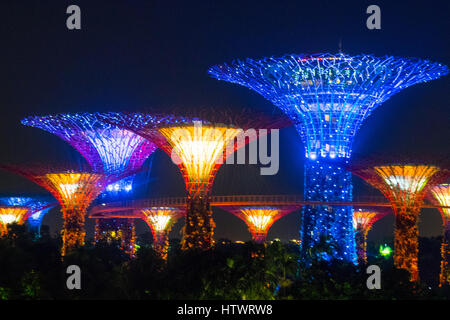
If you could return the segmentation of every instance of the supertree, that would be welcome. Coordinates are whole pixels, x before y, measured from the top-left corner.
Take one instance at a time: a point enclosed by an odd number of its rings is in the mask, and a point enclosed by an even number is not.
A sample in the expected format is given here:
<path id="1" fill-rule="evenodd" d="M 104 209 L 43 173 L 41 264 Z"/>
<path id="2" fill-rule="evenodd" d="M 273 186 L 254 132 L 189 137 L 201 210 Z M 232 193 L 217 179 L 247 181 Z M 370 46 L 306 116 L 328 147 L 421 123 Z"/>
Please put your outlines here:
<path id="1" fill-rule="evenodd" d="M 386 56 L 376 57 L 369 55 L 360 55 L 352 56 L 342 53 L 334 55 L 330 54 L 306 55 L 302 54 L 265 58 L 258 60 L 247 59 L 209 68 L 209 74 L 217 79 L 239 84 L 257 92 L 270 101 L 293 120 L 305 146 L 305 176 L 304 197 L 308 201 L 352 202 L 352 188 L 351 175 L 344 168 L 351 154 L 354 136 L 363 122 L 375 108 L 399 91 L 414 84 L 438 78 L 448 73 L 448 67 L 442 64 L 412 58 L 404 59 Z M 348 206 L 333 207 L 329 206 L 305 206 L 302 221 L 302 255 L 307 262 L 309 248 L 317 244 L 322 236 L 333 239 L 337 248 L 331 257 L 356 262 L 354 234 L 352 226 L 352 208 Z"/>
<path id="2" fill-rule="evenodd" d="M 442 258 L 441 263 L 440 282 L 440 286 L 446 285 L 450 285 L 450 221 L 450 184 L 440 184 L 442 185 L 437 185 L 430 188 L 430 195 L 429 199 L 436 204 L 441 206 L 445 206 L 445 208 L 439 208 L 442 218 L 444 229 L 444 235 L 443 240 L 441 246 L 441 256 Z"/>
<path id="3" fill-rule="evenodd" d="M 27 223 L 28 229 L 34 236 L 36 239 L 40 237 L 40 231 L 42 220 L 46 213 L 57 204 L 52 200 L 42 196 L 8 196 L 6 197 L 0 197 L 0 205 L 4 205 L 8 206 L 28 208 L 28 212 L 24 217 Z"/>
<path id="4" fill-rule="evenodd" d="M 28 166 L 6 165 L 1 165 L 1 168 L 14 172 L 34 182 L 49 191 L 61 205 L 64 221 L 63 229 L 61 233 L 63 242 L 61 253 L 63 257 L 70 249 L 84 245 L 85 232 L 84 227 L 85 219 L 85 215 L 90 204 L 106 186 L 109 183 L 113 182 L 113 177 L 91 172 L 87 170 L 77 171 L 70 169 L 60 169 L 56 167 L 50 167 L 47 165 L 32 165 Z"/>
<path id="5" fill-rule="evenodd" d="M 62 114 L 42 116 L 31 116 L 22 120 L 22 124 L 42 129 L 56 135 L 67 142 L 80 152 L 92 167 L 94 171 L 106 175 L 119 175 L 125 177 L 106 187 L 103 198 L 110 198 L 105 193 L 117 197 L 129 194 L 132 190 L 132 176 L 152 153 L 157 148 L 155 144 L 131 131 L 112 125 L 105 121 L 107 113 L 81 113 L 77 114 Z M 126 226 L 128 221 L 122 221 L 116 219 L 112 221 L 97 220 L 96 233 L 95 239 L 99 240 L 101 235 L 114 230 L 120 225 Z M 111 227 L 111 230 L 103 230 L 107 227 Z"/>
<path id="6" fill-rule="evenodd" d="M 28 208 L 24 207 L 10 206 L 1 205 L 0 208 L 0 236 L 2 236 L 6 234 L 8 230 L 7 227 L 10 224 L 14 223 L 23 224 L 25 220 L 24 218 L 28 211 Z"/>
<path id="7" fill-rule="evenodd" d="M 359 209 L 353 211 L 353 227 L 355 231 L 356 248 L 357 256 L 357 260 L 358 264 L 367 264 L 367 235 L 370 230 L 375 222 L 386 216 L 390 212 L 386 211 L 381 212 L 379 211 L 370 209 Z"/>
<path id="8" fill-rule="evenodd" d="M 261 244 L 265 243 L 268 231 L 275 222 L 284 216 L 298 209 L 298 207 L 292 206 L 257 206 L 259 207 L 251 206 L 221 206 L 221 208 L 233 214 L 244 221 L 247 225 L 252 236 L 252 240 L 256 243 Z"/>
<path id="9" fill-rule="evenodd" d="M 410 272 L 412 281 L 419 281 L 418 254 L 418 228 L 417 224 L 420 211 L 425 196 L 428 189 L 443 179 L 448 175 L 448 171 L 432 165 L 399 165 L 394 164 L 387 165 L 364 167 L 356 167 L 351 168 L 352 172 L 359 176 L 383 193 L 390 200 L 395 216 L 394 264 L 398 268 L 405 269 Z"/>
<path id="10" fill-rule="evenodd" d="M 125 218 L 116 217 L 112 218 L 101 218 L 97 219 L 97 223 L 95 227 L 95 231 L 94 238 L 95 242 L 101 241 L 105 241 L 108 243 L 117 242 L 120 244 L 120 248 L 129 256 L 132 258 L 135 257 L 135 246 L 136 234 L 135 229 L 134 218 Z"/>
<path id="11" fill-rule="evenodd" d="M 141 215 L 144 220 L 149 226 L 152 232 L 153 236 L 153 248 L 158 255 L 164 260 L 167 260 L 167 255 L 169 247 L 169 234 L 171 227 L 175 224 L 178 219 L 184 216 L 185 212 L 185 208 L 169 207 L 151 207 L 140 210 Z"/>
<path id="12" fill-rule="evenodd" d="M 227 157 L 239 148 L 261 135 L 267 133 L 267 129 L 278 128 L 289 125 L 285 118 L 277 117 L 270 119 L 262 115 L 246 113 L 231 113 L 227 111 L 202 114 L 200 119 L 197 115 L 190 115 L 185 117 L 169 115 L 153 115 L 144 113 L 122 114 L 115 114 L 108 117 L 109 121 L 133 131 L 155 143 L 170 156 L 180 169 L 184 179 L 188 195 L 186 211 L 186 220 L 182 245 L 183 249 L 196 248 L 205 250 L 211 248 L 213 243 L 213 231 L 215 227 L 210 206 L 211 189 L 216 173 Z M 246 137 L 247 129 L 252 131 Z M 254 130 L 257 128 L 265 128 L 262 130 Z"/>

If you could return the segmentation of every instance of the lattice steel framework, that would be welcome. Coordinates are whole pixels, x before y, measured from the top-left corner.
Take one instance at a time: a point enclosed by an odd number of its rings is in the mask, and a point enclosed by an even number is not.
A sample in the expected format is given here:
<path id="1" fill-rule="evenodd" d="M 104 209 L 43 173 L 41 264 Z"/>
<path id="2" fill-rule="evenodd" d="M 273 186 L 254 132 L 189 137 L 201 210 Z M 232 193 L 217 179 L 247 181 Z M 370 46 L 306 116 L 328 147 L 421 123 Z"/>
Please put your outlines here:
<path id="1" fill-rule="evenodd" d="M 376 57 L 369 55 L 360 55 L 352 56 L 341 53 L 334 55 L 325 53 L 312 55 L 298 54 L 266 58 L 257 60 L 249 59 L 216 66 L 209 69 L 209 74 L 218 79 L 242 85 L 256 91 L 279 108 L 294 121 L 305 146 L 305 156 L 307 160 L 305 166 L 305 200 L 331 200 L 351 201 L 352 188 L 350 175 L 343 172 L 342 167 L 350 157 L 354 136 L 364 120 L 369 116 L 374 109 L 394 94 L 414 84 L 435 79 L 448 73 L 448 67 L 438 63 L 411 58 L 405 59 L 387 56 L 383 57 Z M 305 207 L 302 228 L 303 255 L 316 243 L 321 235 L 333 238 L 339 247 L 332 257 L 352 261 L 356 260 L 353 230 L 351 226 L 352 212 L 351 207 L 338 209 L 323 206 L 314 208 Z M 311 178 L 321 183 L 310 183 Z M 310 178 L 311 174 L 317 177 Z"/>
<path id="2" fill-rule="evenodd" d="M 42 129 L 56 135 L 71 145 L 81 153 L 91 166 L 95 172 L 101 173 L 107 175 L 124 175 L 127 173 L 133 172 L 140 168 L 149 155 L 157 148 L 156 145 L 144 138 L 128 130 L 112 125 L 104 120 L 107 114 L 97 113 L 82 113 L 78 114 L 62 114 L 42 116 L 34 116 L 28 117 L 22 120 L 22 124 Z"/>
<path id="3" fill-rule="evenodd" d="M 25 196 L 9 196 L 7 197 L 0 197 L 0 205 L 4 205 L 16 207 L 23 207 L 28 208 L 28 213 L 24 216 L 24 220 L 26 220 L 28 226 L 28 230 L 33 234 L 35 238 L 40 238 L 40 229 L 43 218 L 48 211 L 56 205 L 53 201 L 44 197 L 35 196 L 31 197 Z"/>
<path id="4" fill-rule="evenodd" d="M 186 222 L 182 244 L 183 249 L 195 248 L 208 249 L 213 246 L 213 231 L 215 226 L 210 205 L 211 188 L 216 173 L 227 157 L 236 150 L 257 137 L 262 132 L 256 130 L 247 138 L 239 139 L 238 134 L 242 137 L 247 129 L 268 129 L 284 127 L 288 124 L 285 119 L 276 117 L 272 120 L 257 114 L 248 115 L 230 114 L 224 112 L 214 114 L 210 119 L 202 120 L 194 116 L 184 117 L 169 115 L 152 115 L 143 113 L 125 114 L 115 114 L 108 117 L 110 122 L 133 131 L 152 141 L 168 154 L 179 168 L 183 176 L 188 194 L 186 214 Z"/>
<path id="5" fill-rule="evenodd" d="M 28 211 L 28 208 L 24 207 L 10 206 L 0 206 L 0 236 L 2 236 L 6 234 L 8 230 L 7 228 L 8 224 L 14 223 L 23 224 L 25 220 L 24 218 Z"/>
<path id="6" fill-rule="evenodd" d="M 163 260 L 167 260 L 167 256 L 169 247 L 169 233 L 173 225 L 179 219 L 185 215 L 185 208 L 167 207 L 153 207 L 140 210 L 140 214 L 142 215 L 145 222 L 147 223 L 151 230 L 153 235 L 153 247 L 155 251 Z"/>
<path id="7" fill-rule="evenodd" d="M 288 214 L 300 208 L 293 206 L 273 206 L 269 207 L 265 206 L 260 207 L 258 206 L 221 206 L 221 208 L 233 214 L 245 222 L 252 236 L 252 240 L 256 243 L 261 244 L 265 243 L 267 234 L 273 223 Z"/>
<path id="8" fill-rule="evenodd" d="M 448 170 L 440 170 L 440 167 L 429 165 L 384 165 L 365 168 L 353 168 L 352 171 L 380 191 L 388 198 L 392 205 L 395 217 L 394 263 L 396 267 L 408 270 L 411 274 L 411 281 L 419 281 L 418 254 L 418 228 L 417 223 L 420 210 L 425 195 L 429 188 L 445 178 L 448 174 Z"/>
<path id="9" fill-rule="evenodd" d="M 80 172 L 69 170 L 50 169 L 46 166 L 34 166 L 24 167 L 8 165 L 2 165 L 1 168 L 14 172 L 23 176 L 34 182 L 49 191 L 61 205 L 64 221 L 63 231 L 61 231 L 63 243 L 61 255 L 64 256 L 70 249 L 84 245 L 85 232 L 84 227 L 86 211 L 91 203 L 106 186 L 109 183 L 113 182 L 114 178 L 86 171 Z"/>
<path id="10" fill-rule="evenodd" d="M 355 236 L 357 256 L 357 260 L 358 264 L 367 264 L 367 235 L 374 223 L 382 218 L 387 215 L 389 211 L 382 212 L 373 210 L 362 209 L 358 209 L 353 211 L 353 227 L 355 231 Z"/>
<path id="11" fill-rule="evenodd" d="M 446 208 L 440 208 L 444 229 L 444 234 L 441 246 L 441 263 L 440 282 L 440 286 L 446 285 L 450 285 L 450 207 L 450 184 L 443 184 L 434 186 L 430 190 L 431 195 L 429 198 L 433 203 L 448 207 Z"/>

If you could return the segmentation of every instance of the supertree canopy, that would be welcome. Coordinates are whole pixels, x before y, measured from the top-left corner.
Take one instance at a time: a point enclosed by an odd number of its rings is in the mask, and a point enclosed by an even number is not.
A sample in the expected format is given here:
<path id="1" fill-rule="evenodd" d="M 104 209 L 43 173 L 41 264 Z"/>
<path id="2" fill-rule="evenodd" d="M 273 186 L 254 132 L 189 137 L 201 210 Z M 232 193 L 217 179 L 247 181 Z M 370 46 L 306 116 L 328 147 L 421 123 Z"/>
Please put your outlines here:
<path id="1" fill-rule="evenodd" d="M 86 211 L 91 203 L 106 186 L 113 178 L 88 171 L 76 171 L 64 169 L 52 168 L 37 165 L 25 167 L 9 165 L 2 165 L 1 168 L 17 173 L 25 177 L 46 189 L 54 196 L 61 206 L 64 220 L 64 224 L 62 234 L 63 245 L 61 253 L 63 257 L 70 248 L 82 246 L 84 243 L 85 234 L 84 225 Z"/>
<path id="2" fill-rule="evenodd" d="M 215 227 L 210 206 L 210 199 L 212 184 L 218 170 L 228 156 L 261 133 L 255 130 L 255 135 L 242 139 L 237 138 L 247 130 L 262 128 L 266 129 L 279 128 L 287 125 L 286 120 L 278 117 L 272 119 L 256 114 L 231 114 L 224 111 L 214 113 L 201 120 L 195 116 L 182 117 L 162 115 L 157 116 L 143 113 L 125 114 L 117 114 L 109 116 L 109 121 L 133 131 L 147 138 L 155 143 L 169 155 L 182 172 L 188 193 L 188 199 L 186 213 L 186 221 L 182 249 L 196 248 L 209 249 L 213 243 L 213 231 Z"/>
<path id="3" fill-rule="evenodd" d="M 210 75 L 218 79 L 236 83 L 254 90 L 269 100 L 293 120 L 305 146 L 305 200 L 314 201 L 334 201 L 352 202 L 352 193 L 351 175 L 343 170 L 342 164 L 348 161 L 352 151 L 352 142 L 357 131 L 363 122 L 375 108 L 397 92 L 414 84 L 438 78 L 448 73 L 448 67 L 442 64 L 412 58 L 376 57 L 369 55 L 349 55 L 341 53 L 335 55 L 329 54 L 306 55 L 302 54 L 265 58 L 259 60 L 247 59 L 209 68 Z M 305 257 L 310 247 L 316 244 L 323 235 L 333 239 L 338 248 L 332 257 L 352 261 L 356 260 L 353 230 L 351 225 L 352 217 L 352 207 L 344 207 L 306 206 L 304 212 L 302 226 L 302 252 Z"/>
<path id="4" fill-rule="evenodd" d="M 448 172 L 436 166 L 428 165 L 383 165 L 364 168 L 358 168 L 354 167 L 352 171 L 380 191 L 388 198 L 392 205 L 395 215 L 394 263 L 396 267 L 408 270 L 411 274 L 411 278 L 414 282 L 419 280 L 418 257 L 418 228 L 417 224 L 418 218 L 424 197 L 428 189 L 446 177 Z"/>
<path id="5" fill-rule="evenodd" d="M 430 189 L 431 197 L 429 197 L 433 202 L 447 208 L 441 208 L 439 209 L 441 213 L 444 227 L 444 235 L 443 240 L 441 246 L 441 255 L 442 259 L 441 262 L 440 285 L 450 284 L 450 218 L 450 184 L 443 184 L 434 186 Z"/>
<path id="6" fill-rule="evenodd" d="M 109 243 L 117 242 L 122 250 L 128 255 L 132 258 L 134 257 L 136 252 L 135 243 L 136 236 L 134 220 L 133 218 L 98 218 L 95 228 L 94 238 L 95 242 L 102 241 Z"/>
<path id="7" fill-rule="evenodd" d="M 28 211 L 28 208 L 24 207 L 10 206 L 6 206 L 2 205 L 1 207 L 0 205 L 0 236 L 2 236 L 6 234 L 8 229 L 7 230 L 7 225 L 13 223 L 24 224 L 22 223 L 26 220 L 24 218 Z"/>
<path id="8" fill-rule="evenodd" d="M 8 206 L 28 208 L 28 211 L 24 218 L 27 223 L 29 231 L 33 233 L 36 238 L 40 238 L 40 229 L 43 218 L 48 211 L 56 205 L 52 200 L 45 197 L 39 196 L 10 196 L 6 197 L 0 197 L 0 205 L 4 205 Z"/>
<path id="9" fill-rule="evenodd" d="M 140 210 L 144 220 L 149 226 L 152 232 L 153 236 L 153 247 L 155 251 L 162 259 L 167 260 L 167 255 L 169 247 L 169 234 L 170 230 L 174 223 L 185 214 L 185 208 L 169 207 L 152 207 Z"/>
<path id="10" fill-rule="evenodd" d="M 367 210 L 359 209 L 353 211 L 353 227 L 355 231 L 356 248 L 357 254 L 357 258 L 358 264 L 363 264 L 367 263 L 367 235 L 369 231 L 372 227 L 375 222 L 379 220 L 385 216 L 390 212 L 387 211 L 383 212 L 372 210 Z"/>
<path id="11" fill-rule="evenodd" d="M 94 171 L 106 175 L 113 175 L 125 177 L 121 180 L 107 186 L 103 198 L 110 198 L 128 194 L 132 191 L 132 175 L 138 170 L 153 151 L 157 148 L 155 144 L 133 132 L 113 125 L 105 121 L 107 114 L 99 113 L 82 113 L 78 114 L 62 114 L 42 116 L 34 116 L 28 117 L 22 120 L 22 124 L 42 129 L 56 135 L 70 144 L 81 153 L 91 166 Z M 113 222 L 107 223 L 103 220 L 102 225 L 107 226 Z M 96 228 L 101 229 L 100 224 Z"/>
<path id="12" fill-rule="evenodd" d="M 222 206 L 221 208 L 233 214 L 244 221 L 247 225 L 252 236 L 252 240 L 256 243 L 261 244 L 265 243 L 268 231 L 273 224 L 275 222 L 284 216 L 298 209 L 298 207 L 292 206 L 261 207 L 245 206 Z"/>

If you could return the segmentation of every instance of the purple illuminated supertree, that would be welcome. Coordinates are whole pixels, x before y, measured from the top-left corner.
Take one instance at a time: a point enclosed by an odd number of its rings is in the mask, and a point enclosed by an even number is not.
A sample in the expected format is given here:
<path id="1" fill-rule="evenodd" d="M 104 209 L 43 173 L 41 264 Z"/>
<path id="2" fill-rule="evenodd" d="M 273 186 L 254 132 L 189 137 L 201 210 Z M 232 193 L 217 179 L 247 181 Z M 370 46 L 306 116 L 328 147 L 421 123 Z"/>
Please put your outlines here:
<path id="1" fill-rule="evenodd" d="M 46 213 L 56 205 L 56 202 L 46 197 L 38 196 L 7 196 L 3 197 L 0 197 L 0 205 L 10 206 L 15 207 L 23 207 L 28 208 L 28 211 L 24 218 L 26 221 L 28 226 L 28 230 L 33 234 L 35 238 L 40 238 L 40 231 L 42 220 Z"/>
<path id="2" fill-rule="evenodd" d="M 350 157 L 354 136 L 364 120 L 369 116 L 374 109 L 396 93 L 412 85 L 438 78 L 448 73 L 448 67 L 442 64 L 412 58 L 406 59 L 391 57 L 376 57 L 369 55 L 352 56 L 340 53 L 336 55 L 327 54 L 305 55 L 288 55 L 278 58 L 273 57 L 256 60 L 249 59 L 212 67 L 209 71 L 210 75 L 220 80 L 236 83 L 254 90 L 269 100 L 293 120 L 305 146 L 305 200 L 311 201 L 352 202 L 351 174 L 344 169 Z M 335 242 L 337 248 L 331 256 L 325 256 L 325 259 L 334 258 L 356 262 L 354 232 L 352 226 L 352 208 L 348 206 L 333 207 L 329 206 L 306 206 L 302 220 L 302 256 L 307 262 L 309 249 L 318 243 L 322 236 Z"/>
<path id="3" fill-rule="evenodd" d="M 22 124 L 42 129 L 56 135 L 70 144 L 81 153 L 91 166 L 95 172 L 108 176 L 120 176 L 124 178 L 106 187 L 106 192 L 113 192 L 114 195 L 132 192 L 132 179 L 131 175 L 135 173 L 149 156 L 157 148 L 155 144 L 131 131 L 112 125 L 105 121 L 107 114 L 97 113 L 81 113 L 79 114 L 62 114 L 43 116 L 34 116 L 28 117 L 22 120 Z M 106 230 L 98 225 L 95 230 L 106 235 L 111 230 Z M 114 223 L 102 223 L 103 227 L 112 225 Z M 101 239 L 101 235 L 96 234 L 95 239 Z M 101 222 L 97 220 L 97 224 Z M 112 229 L 116 229 L 115 225 Z"/>

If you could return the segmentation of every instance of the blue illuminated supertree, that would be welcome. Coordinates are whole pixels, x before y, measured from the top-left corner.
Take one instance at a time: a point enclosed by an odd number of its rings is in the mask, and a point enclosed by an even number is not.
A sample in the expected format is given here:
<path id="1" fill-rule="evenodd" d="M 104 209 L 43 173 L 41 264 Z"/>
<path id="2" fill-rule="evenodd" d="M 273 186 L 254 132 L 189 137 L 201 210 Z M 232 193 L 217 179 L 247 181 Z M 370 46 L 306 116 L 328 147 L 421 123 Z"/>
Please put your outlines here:
<path id="1" fill-rule="evenodd" d="M 119 176 L 124 178 L 106 187 L 105 194 L 99 196 L 102 198 L 109 198 L 123 196 L 132 192 L 132 175 L 141 167 L 144 162 L 157 147 L 148 140 L 133 132 L 113 125 L 105 121 L 109 114 L 95 113 L 81 113 L 79 114 L 62 114 L 43 116 L 34 116 L 28 117 L 22 120 L 22 124 L 42 129 L 47 131 L 56 135 L 70 144 L 81 153 L 91 166 L 94 171 L 109 176 Z M 96 230 L 103 230 L 99 226 Z"/>
<path id="2" fill-rule="evenodd" d="M 351 154 L 353 138 L 362 123 L 374 109 L 394 94 L 414 84 L 438 78 L 448 73 L 448 67 L 438 63 L 412 58 L 405 59 L 387 56 L 377 57 L 366 55 L 351 56 L 341 53 L 335 55 L 327 54 L 305 55 L 287 55 L 280 58 L 265 58 L 258 60 L 247 59 L 213 67 L 208 71 L 213 77 L 245 86 L 259 93 L 283 111 L 293 120 L 305 146 L 305 200 L 314 201 L 352 201 L 352 191 L 351 174 L 343 168 Z M 302 226 L 302 256 L 307 259 L 310 248 L 316 244 L 324 237 L 334 242 L 336 249 L 331 257 L 356 262 L 354 235 L 352 224 L 352 207 L 307 206 L 304 210 Z"/>
<path id="3" fill-rule="evenodd" d="M 24 207 L 29 209 L 29 210 L 25 218 L 28 226 L 28 230 L 33 234 L 35 238 L 40 238 L 40 231 L 42 220 L 46 213 L 56 205 L 55 201 L 46 197 L 34 196 L 9 196 L 7 197 L 0 197 L 0 205 L 10 206 L 15 207 Z"/>

